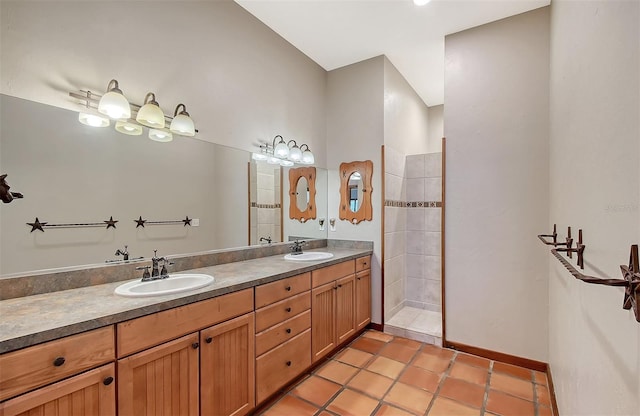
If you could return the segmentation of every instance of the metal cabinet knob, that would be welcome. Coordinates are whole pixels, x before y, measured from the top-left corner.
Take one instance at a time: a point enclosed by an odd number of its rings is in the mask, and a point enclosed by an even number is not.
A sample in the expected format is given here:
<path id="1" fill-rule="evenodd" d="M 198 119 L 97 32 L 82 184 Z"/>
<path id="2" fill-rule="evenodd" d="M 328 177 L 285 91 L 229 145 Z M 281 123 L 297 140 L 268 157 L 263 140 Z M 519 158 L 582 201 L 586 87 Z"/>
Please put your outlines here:
<path id="1" fill-rule="evenodd" d="M 287 366 L 291 366 L 292 364 L 292 362 L 291 361 L 287 361 L 286 364 Z"/>
<path id="2" fill-rule="evenodd" d="M 293 331 L 289 328 L 288 328 L 285 330 L 287 334 L 289 334 Z"/>
<path id="3" fill-rule="evenodd" d="M 196 342 L 192 344 L 192 348 L 195 349 L 197 349 L 199 347 L 199 343 L 197 342 Z"/>
<path id="4" fill-rule="evenodd" d="M 110 376 L 108 377 L 107 377 L 103 380 L 103 384 L 106 386 L 110 385 L 114 380 L 114 378 Z"/>
<path id="5" fill-rule="evenodd" d="M 284 310 L 287 312 L 291 312 L 292 310 L 292 308 L 290 307 L 288 307 Z"/>
<path id="6" fill-rule="evenodd" d="M 207 337 L 205 340 L 205 342 L 209 344 L 212 343 L 213 339 L 212 337 Z"/>
<path id="7" fill-rule="evenodd" d="M 62 366 L 65 362 L 66 361 L 64 357 L 58 357 L 53 361 L 53 365 L 57 367 L 58 367 Z"/>
<path id="8" fill-rule="evenodd" d="M 287 291 L 291 291 L 291 286 L 286 286 L 285 289 Z"/>

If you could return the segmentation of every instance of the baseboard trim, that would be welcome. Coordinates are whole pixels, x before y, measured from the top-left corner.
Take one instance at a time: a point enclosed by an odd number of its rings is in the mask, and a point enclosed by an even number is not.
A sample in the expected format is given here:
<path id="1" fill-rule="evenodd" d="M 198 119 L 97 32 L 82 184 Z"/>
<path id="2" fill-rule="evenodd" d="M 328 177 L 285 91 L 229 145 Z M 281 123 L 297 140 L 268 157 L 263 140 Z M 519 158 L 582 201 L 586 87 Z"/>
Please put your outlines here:
<path id="1" fill-rule="evenodd" d="M 546 372 L 547 376 L 548 384 L 550 395 L 551 403 L 554 415 L 557 416 L 559 415 L 558 406 L 556 398 L 554 385 L 551 372 L 550 365 L 547 364 Z"/>
<path id="2" fill-rule="evenodd" d="M 451 348 L 463 352 L 475 355 L 489 359 L 506 363 L 546 373 L 548 374 L 548 365 L 547 363 L 529 359 L 500 352 L 485 349 L 456 342 L 447 341 L 443 344 L 445 348 Z"/>
<path id="3" fill-rule="evenodd" d="M 381 332 L 383 332 L 384 328 L 384 326 L 385 325 L 381 324 L 370 322 L 367 326 L 366 328 L 368 329 L 372 329 Z"/>

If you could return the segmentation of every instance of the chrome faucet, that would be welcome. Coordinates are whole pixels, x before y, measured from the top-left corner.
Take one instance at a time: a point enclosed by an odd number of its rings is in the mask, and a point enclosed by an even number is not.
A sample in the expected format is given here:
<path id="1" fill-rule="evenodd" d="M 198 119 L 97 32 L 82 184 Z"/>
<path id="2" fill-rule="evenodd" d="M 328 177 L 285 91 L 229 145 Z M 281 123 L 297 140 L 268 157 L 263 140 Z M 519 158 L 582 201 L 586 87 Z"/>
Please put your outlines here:
<path id="1" fill-rule="evenodd" d="M 128 261 L 129 259 L 128 247 L 126 244 L 124 247 L 124 251 L 123 251 L 119 249 L 115 252 L 115 256 L 119 256 L 122 255 L 124 261 Z"/>
<path id="2" fill-rule="evenodd" d="M 273 239 L 269 236 L 270 237 L 260 237 L 259 242 L 261 242 L 265 241 L 269 244 L 271 244 L 272 240 Z"/>
<path id="3" fill-rule="evenodd" d="M 165 262 L 165 258 L 163 257 L 158 258 L 157 255 L 157 250 L 154 250 L 154 257 L 150 260 L 152 261 L 152 265 L 151 278 L 160 276 L 159 263 L 161 261 Z"/>
<path id="4" fill-rule="evenodd" d="M 142 278 L 142 282 L 155 280 L 164 279 L 169 277 L 167 266 L 175 264 L 164 257 L 157 257 L 157 250 L 154 250 L 154 256 L 151 258 L 152 264 L 151 266 L 143 266 L 135 268 L 138 270 L 144 270 Z M 162 262 L 162 267 L 160 270 L 160 262 Z M 152 271 L 148 272 L 151 267 Z"/>
<path id="5" fill-rule="evenodd" d="M 295 240 L 291 247 L 290 248 L 292 252 L 293 255 L 298 255 L 303 253 L 302 248 L 302 247 L 307 245 L 306 241 Z"/>

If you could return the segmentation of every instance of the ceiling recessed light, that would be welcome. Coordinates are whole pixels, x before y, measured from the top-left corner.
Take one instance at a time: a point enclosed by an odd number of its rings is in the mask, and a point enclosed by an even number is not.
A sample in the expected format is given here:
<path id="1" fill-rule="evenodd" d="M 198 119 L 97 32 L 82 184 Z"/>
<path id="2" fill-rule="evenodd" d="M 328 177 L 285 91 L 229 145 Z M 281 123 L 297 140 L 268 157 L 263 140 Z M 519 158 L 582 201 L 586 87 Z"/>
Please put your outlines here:
<path id="1" fill-rule="evenodd" d="M 414 4 L 420 6 L 426 5 L 426 4 L 430 2 L 430 0 L 413 0 Z"/>

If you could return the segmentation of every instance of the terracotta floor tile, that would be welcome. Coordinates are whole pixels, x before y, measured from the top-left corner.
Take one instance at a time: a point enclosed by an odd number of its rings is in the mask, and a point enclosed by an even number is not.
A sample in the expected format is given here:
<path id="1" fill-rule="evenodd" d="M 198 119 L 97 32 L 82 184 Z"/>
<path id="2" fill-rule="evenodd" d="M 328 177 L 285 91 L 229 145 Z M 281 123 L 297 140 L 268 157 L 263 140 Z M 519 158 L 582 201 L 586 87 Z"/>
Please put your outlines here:
<path id="1" fill-rule="evenodd" d="M 484 400 L 485 386 L 482 386 L 454 378 L 447 377 L 444 382 L 439 392 L 440 395 L 479 409 L 481 408 Z"/>
<path id="2" fill-rule="evenodd" d="M 372 330 L 367 330 L 362 336 L 366 338 L 370 338 L 373 339 L 387 343 L 393 340 L 394 337 L 391 335 L 383 333 L 378 331 Z"/>
<path id="3" fill-rule="evenodd" d="M 423 368 L 437 373 L 441 373 L 445 371 L 448 367 L 450 363 L 450 360 L 441 358 L 427 353 L 419 353 L 416 357 L 411 364 L 415 366 Z"/>
<path id="4" fill-rule="evenodd" d="M 378 405 L 378 401 L 356 392 L 345 388 L 327 407 L 327 410 L 331 411 L 343 416 L 351 415 L 356 416 L 366 416 L 370 415 Z"/>
<path id="5" fill-rule="evenodd" d="M 428 414 L 430 416 L 476 416 L 480 415 L 480 410 L 472 408 L 462 404 L 446 398 L 438 396 L 434 402 L 434 404 Z"/>
<path id="6" fill-rule="evenodd" d="M 374 354 L 377 354 L 386 344 L 385 342 L 370 338 L 360 337 L 349 346 L 354 348 Z"/>
<path id="7" fill-rule="evenodd" d="M 421 347 L 421 343 L 417 341 L 408 339 L 407 338 L 395 337 L 391 342 L 396 344 L 403 345 L 403 346 L 417 350 Z"/>
<path id="8" fill-rule="evenodd" d="M 490 360 L 484 358 L 471 355 L 463 353 L 458 353 L 455 360 L 457 362 L 462 363 L 473 366 L 484 368 L 488 370 L 490 365 Z"/>
<path id="9" fill-rule="evenodd" d="M 411 412 L 418 414 L 423 414 L 430 404 L 433 394 L 417 388 L 399 382 L 396 383 L 385 397 L 384 401 L 395 405 Z"/>
<path id="10" fill-rule="evenodd" d="M 382 404 L 382 405 L 375 414 L 375 416 L 413 416 L 412 414 L 398 408 L 391 406 L 387 404 Z"/>
<path id="11" fill-rule="evenodd" d="M 456 360 L 453 365 L 452 369 L 449 374 L 449 376 L 484 386 L 486 384 L 488 376 L 488 371 L 485 369 L 468 365 L 461 363 Z"/>
<path id="12" fill-rule="evenodd" d="M 332 382 L 316 376 L 311 376 L 294 388 L 290 393 L 304 399 L 320 407 L 324 406 L 342 387 L 341 385 Z"/>
<path id="13" fill-rule="evenodd" d="M 551 406 L 550 397 L 549 391 L 547 386 L 543 385 L 535 385 L 538 403 L 547 406 Z"/>
<path id="14" fill-rule="evenodd" d="M 528 369 L 496 361 L 493 366 L 493 372 L 499 372 L 530 381 L 532 380 L 532 371 Z"/>
<path id="15" fill-rule="evenodd" d="M 533 416 L 535 413 L 533 402 L 527 401 L 501 392 L 494 390 L 490 390 L 487 401 L 486 410 L 504 416 Z"/>
<path id="16" fill-rule="evenodd" d="M 343 352 L 338 355 L 336 359 L 339 361 L 358 367 L 362 368 L 373 356 L 373 354 L 367 352 L 352 348 L 346 348 Z"/>
<path id="17" fill-rule="evenodd" d="M 413 358 L 416 353 L 416 350 L 412 348 L 406 347 L 400 344 L 394 343 L 389 343 L 386 347 L 381 350 L 380 355 L 387 357 L 400 362 L 407 363 Z"/>
<path id="18" fill-rule="evenodd" d="M 534 385 L 531 381 L 527 381 L 523 379 L 515 378 L 505 374 L 497 373 L 492 373 L 490 380 L 490 388 L 494 390 L 498 390 L 533 402 L 533 391 Z"/>
<path id="19" fill-rule="evenodd" d="M 553 416 L 553 412 L 551 408 L 546 406 L 540 405 L 539 404 L 538 415 L 541 416 Z"/>
<path id="20" fill-rule="evenodd" d="M 398 381 L 432 392 L 436 391 L 439 384 L 441 376 L 435 373 L 418 367 L 409 366 Z"/>
<path id="21" fill-rule="evenodd" d="M 308 415 L 310 416 L 315 414 L 319 409 L 299 399 L 289 395 L 286 395 L 264 413 L 264 416 L 289 416 L 293 415 L 300 416 Z"/>
<path id="22" fill-rule="evenodd" d="M 367 367 L 368 370 L 382 375 L 393 379 L 397 378 L 404 368 L 406 364 L 385 357 L 377 356 Z"/>
<path id="23" fill-rule="evenodd" d="M 358 371 L 358 369 L 348 365 L 338 362 L 334 361 L 330 361 L 322 367 L 315 373 L 318 375 L 335 382 L 343 385 Z"/>
<path id="24" fill-rule="evenodd" d="M 548 385 L 548 382 L 547 375 L 544 373 L 536 371 L 534 371 L 534 375 L 535 381 L 537 384 Z"/>
<path id="25" fill-rule="evenodd" d="M 430 354 L 441 358 L 450 360 L 455 354 L 455 352 L 451 350 L 442 348 L 434 345 L 426 344 L 422 348 L 421 352 Z"/>
<path id="26" fill-rule="evenodd" d="M 382 399 L 394 381 L 394 380 L 388 378 L 381 375 L 364 370 L 362 370 L 348 383 L 348 387 L 365 393 L 375 398 Z"/>
<path id="27" fill-rule="evenodd" d="M 318 416 L 332 416 L 334 415 L 326 411 L 322 411 Z"/>

